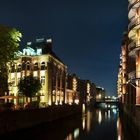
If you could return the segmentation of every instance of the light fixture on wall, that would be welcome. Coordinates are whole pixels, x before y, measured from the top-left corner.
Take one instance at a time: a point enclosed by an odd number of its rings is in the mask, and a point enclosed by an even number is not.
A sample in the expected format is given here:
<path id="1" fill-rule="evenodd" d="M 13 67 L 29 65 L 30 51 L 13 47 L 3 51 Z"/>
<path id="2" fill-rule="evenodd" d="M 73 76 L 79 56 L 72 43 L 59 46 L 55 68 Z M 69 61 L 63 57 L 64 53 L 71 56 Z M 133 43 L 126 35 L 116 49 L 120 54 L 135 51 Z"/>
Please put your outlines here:
<path id="1" fill-rule="evenodd" d="M 129 84 L 133 86 L 134 88 L 139 87 L 136 83 L 136 82 L 131 81 L 133 80 L 129 80 L 125 83 L 128 84 Z M 136 80 L 140 80 L 139 78 L 134 79 Z"/>

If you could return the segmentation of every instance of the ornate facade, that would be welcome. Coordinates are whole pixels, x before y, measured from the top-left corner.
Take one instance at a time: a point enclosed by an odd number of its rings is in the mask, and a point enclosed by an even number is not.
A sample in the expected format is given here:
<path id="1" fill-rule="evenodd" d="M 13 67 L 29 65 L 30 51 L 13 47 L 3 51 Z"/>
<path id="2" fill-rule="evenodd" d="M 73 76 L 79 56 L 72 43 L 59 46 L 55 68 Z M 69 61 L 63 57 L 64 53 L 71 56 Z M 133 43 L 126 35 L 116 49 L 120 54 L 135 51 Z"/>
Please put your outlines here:
<path id="1" fill-rule="evenodd" d="M 130 40 L 130 43 L 128 47 L 129 49 L 129 55 L 134 58 L 135 62 L 135 67 L 134 71 L 131 71 L 132 75 L 134 75 L 134 78 L 130 80 L 134 83 L 136 91 L 136 104 L 140 104 L 140 79 L 139 81 L 140 77 L 140 1 L 138 0 L 130 0 L 129 3 L 129 11 L 128 15 L 130 23 L 129 22 L 128 29 L 128 36 Z M 133 82 L 132 80 L 134 79 L 135 81 Z"/>
<path id="2" fill-rule="evenodd" d="M 46 40 L 44 39 L 37 39 L 35 43 L 28 42 L 26 48 L 24 48 L 22 54 L 20 51 L 19 57 L 18 59 L 14 61 L 14 62 L 10 68 L 9 73 L 9 80 L 10 86 L 9 84 L 10 95 L 14 95 L 14 96 L 18 97 L 18 99 L 14 99 L 14 103 L 16 104 L 20 103 L 25 102 L 23 97 L 18 96 L 18 88 L 17 86 L 20 79 L 31 74 L 35 77 L 37 77 L 41 80 L 42 88 L 37 95 L 38 96 L 40 97 L 40 105 L 44 106 L 54 104 L 61 104 L 65 102 L 66 81 L 67 67 L 55 54 L 52 50 L 52 43 L 51 39 Z"/>

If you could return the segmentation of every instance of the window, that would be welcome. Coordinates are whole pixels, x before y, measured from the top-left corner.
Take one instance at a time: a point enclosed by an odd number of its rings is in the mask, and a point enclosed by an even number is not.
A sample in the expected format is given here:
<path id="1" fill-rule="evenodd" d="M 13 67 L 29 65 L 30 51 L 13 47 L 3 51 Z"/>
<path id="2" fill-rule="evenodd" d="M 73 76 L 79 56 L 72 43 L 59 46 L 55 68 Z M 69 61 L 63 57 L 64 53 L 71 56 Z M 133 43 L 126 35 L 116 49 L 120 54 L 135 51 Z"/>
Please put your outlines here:
<path id="1" fill-rule="evenodd" d="M 34 69 L 35 71 L 38 70 L 38 63 L 35 63 L 34 65 Z"/>
<path id="2" fill-rule="evenodd" d="M 45 62 L 42 62 L 41 65 L 41 70 L 45 70 Z"/>
<path id="3" fill-rule="evenodd" d="M 18 77 L 18 84 L 20 81 L 20 77 Z"/>
<path id="4" fill-rule="evenodd" d="M 14 76 L 11 80 L 11 85 L 14 86 L 15 84 L 15 80 Z"/>
<path id="5" fill-rule="evenodd" d="M 22 70 L 25 70 L 26 68 L 26 64 L 24 62 L 22 65 Z"/>
<path id="6" fill-rule="evenodd" d="M 15 65 L 12 65 L 11 68 L 11 72 L 15 72 Z"/>
<path id="7" fill-rule="evenodd" d="M 21 70 L 21 65 L 19 63 L 17 70 L 17 72 L 20 72 Z"/>
<path id="8" fill-rule="evenodd" d="M 43 84 L 44 86 L 45 82 L 45 76 L 41 76 L 41 84 Z"/>
<path id="9" fill-rule="evenodd" d="M 30 62 L 27 62 L 26 68 L 28 69 L 26 70 L 30 70 Z"/>

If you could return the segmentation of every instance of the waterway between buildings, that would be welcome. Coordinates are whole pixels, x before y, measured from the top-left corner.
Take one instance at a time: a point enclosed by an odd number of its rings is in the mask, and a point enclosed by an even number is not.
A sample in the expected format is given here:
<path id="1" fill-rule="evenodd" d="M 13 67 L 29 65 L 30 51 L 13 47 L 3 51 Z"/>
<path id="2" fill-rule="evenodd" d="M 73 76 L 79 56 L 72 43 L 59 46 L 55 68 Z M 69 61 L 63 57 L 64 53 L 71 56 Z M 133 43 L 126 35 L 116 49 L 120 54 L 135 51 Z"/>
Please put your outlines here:
<path id="1" fill-rule="evenodd" d="M 14 138 L 15 139 L 17 138 L 21 140 L 22 139 L 28 139 L 49 140 L 136 140 L 131 133 L 131 131 L 127 129 L 129 128 L 124 127 L 119 114 L 119 109 L 113 105 L 106 109 L 102 108 L 90 108 L 85 109 L 85 114 L 81 115 L 83 116 L 78 115 L 71 117 L 61 119 L 53 122 L 54 123 L 49 123 L 45 124 L 26 130 L 19 131 L 15 133 L 12 133 L 8 135 L 5 136 L 10 139 Z"/>

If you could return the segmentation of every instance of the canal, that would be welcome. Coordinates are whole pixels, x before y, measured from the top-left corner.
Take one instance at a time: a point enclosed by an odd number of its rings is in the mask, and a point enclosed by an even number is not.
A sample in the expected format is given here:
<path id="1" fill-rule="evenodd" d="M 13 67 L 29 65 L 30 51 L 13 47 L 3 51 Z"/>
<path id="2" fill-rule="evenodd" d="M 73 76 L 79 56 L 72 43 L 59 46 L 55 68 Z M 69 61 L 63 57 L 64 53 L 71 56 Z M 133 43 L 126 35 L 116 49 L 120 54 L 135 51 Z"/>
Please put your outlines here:
<path id="1" fill-rule="evenodd" d="M 134 139 L 134 138 L 128 128 L 124 127 L 120 117 L 118 108 L 114 105 L 110 105 L 105 108 L 99 107 L 101 108 L 87 108 L 83 105 L 83 112 L 86 112 L 81 116 L 82 115 L 78 115 L 71 117 L 65 118 L 52 122 L 54 123 L 49 123 L 45 124 L 26 130 L 19 131 L 15 133 L 8 134 L 5 138 L 12 139 L 12 138 L 16 139 L 17 138 L 21 140 L 22 139 L 26 139 L 28 138 L 42 140 L 130 140 Z"/>

